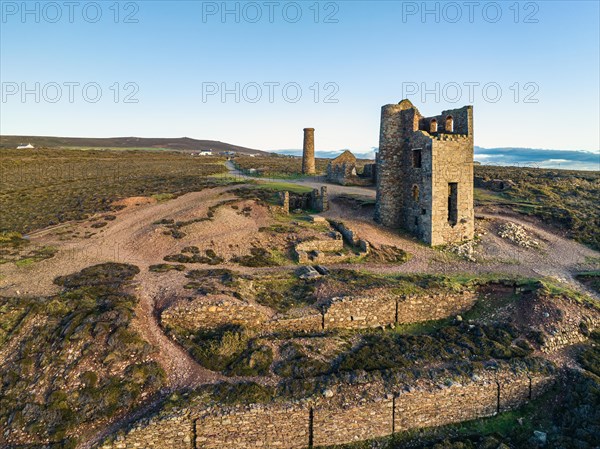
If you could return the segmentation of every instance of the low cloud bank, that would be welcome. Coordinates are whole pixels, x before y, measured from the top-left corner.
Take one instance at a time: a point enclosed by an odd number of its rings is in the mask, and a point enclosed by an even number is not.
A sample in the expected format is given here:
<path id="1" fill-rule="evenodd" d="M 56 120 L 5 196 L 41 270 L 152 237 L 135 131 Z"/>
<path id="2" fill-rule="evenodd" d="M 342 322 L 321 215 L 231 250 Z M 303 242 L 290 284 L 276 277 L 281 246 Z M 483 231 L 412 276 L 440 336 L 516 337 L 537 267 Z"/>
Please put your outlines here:
<path id="1" fill-rule="evenodd" d="M 556 150 L 521 148 L 488 148 L 475 147 L 475 160 L 480 162 L 485 165 L 532 166 L 542 168 L 553 168 L 583 170 L 600 170 L 600 153 L 570 150 Z"/>
<path id="2" fill-rule="evenodd" d="M 600 170 L 600 152 L 593 152 L 574 150 L 557 150 L 522 148 L 484 148 L 475 146 L 474 150 L 475 154 L 475 160 L 485 165 L 528 166 L 532 167 L 580 170 Z M 327 151 L 318 149 L 315 153 L 317 158 L 334 158 L 344 151 L 344 149 Z M 301 149 L 276 150 L 275 153 L 287 155 L 299 156 L 303 153 Z M 354 153 L 358 158 L 367 159 L 374 159 L 377 148 L 365 153 Z"/>

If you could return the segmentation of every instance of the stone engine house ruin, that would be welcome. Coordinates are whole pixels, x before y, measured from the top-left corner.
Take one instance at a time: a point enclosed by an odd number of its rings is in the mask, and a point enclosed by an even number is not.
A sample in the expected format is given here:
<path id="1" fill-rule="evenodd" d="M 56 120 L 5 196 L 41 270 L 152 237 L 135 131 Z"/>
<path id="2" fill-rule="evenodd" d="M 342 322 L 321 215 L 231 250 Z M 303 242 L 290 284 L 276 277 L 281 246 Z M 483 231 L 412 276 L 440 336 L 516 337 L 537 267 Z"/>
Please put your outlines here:
<path id="1" fill-rule="evenodd" d="M 435 117 L 424 117 L 410 101 L 406 99 L 397 104 L 382 106 L 379 151 L 377 157 L 377 188 L 375 220 L 388 227 L 402 227 L 428 244 L 434 246 L 472 239 L 474 234 L 473 179 L 473 106 L 465 106 L 459 109 L 447 110 Z"/>
<path id="2" fill-rule="evenodd" d="M 374 164 L 369 164 L 365 165 L 362 174 L 358 174 L 357 169 L 357 159 L 350 151 L 346 150 L 343 153 L 334 159 L 330 160 L 327 167 L 327 182 L 343 185 L 368 186 L 373 184 L 374 178 Z"/>

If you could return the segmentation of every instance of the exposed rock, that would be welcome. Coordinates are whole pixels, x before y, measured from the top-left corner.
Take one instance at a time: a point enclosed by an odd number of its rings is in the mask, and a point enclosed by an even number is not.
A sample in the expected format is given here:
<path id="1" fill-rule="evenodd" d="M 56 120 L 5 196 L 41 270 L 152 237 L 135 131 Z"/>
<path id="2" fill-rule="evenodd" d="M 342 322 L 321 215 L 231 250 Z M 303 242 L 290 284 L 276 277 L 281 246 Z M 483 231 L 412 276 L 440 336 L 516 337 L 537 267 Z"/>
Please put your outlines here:
<path id="1" fill-rule="evenodd" d="M 317 272 L 322 275 L 325 276 L 329 274 L 330 274 L 330 270 L 325 267 L 321 265 L 315 265 L 314 267 Z"/>
<path id="2" fill-rule="evenodd" d="M 540 242 L 532 238 L 529 234 L 524 227 L 518 224 L 510 222 L 505 222 L 500 228 L 498 235 L 503 238 L 511 241 L 519 246 L 526 248 L 540 248 Z"/>
<path id="3" fill-rule="evenodd" d="M 534 431 L 534 437 L 537 442 L 542 445 L 542 446 L 546 444 L 547 440 L 547 435 L 545 432 L 539 431 Z"/>
<path id="4" fill-rule="evenodd" d="M 315 279 L 321 277 L 321 275 L 316 269 L 311 266 L 304 266 L 297 269 L 296 273 L 299 278 L 305 280 Z"/>

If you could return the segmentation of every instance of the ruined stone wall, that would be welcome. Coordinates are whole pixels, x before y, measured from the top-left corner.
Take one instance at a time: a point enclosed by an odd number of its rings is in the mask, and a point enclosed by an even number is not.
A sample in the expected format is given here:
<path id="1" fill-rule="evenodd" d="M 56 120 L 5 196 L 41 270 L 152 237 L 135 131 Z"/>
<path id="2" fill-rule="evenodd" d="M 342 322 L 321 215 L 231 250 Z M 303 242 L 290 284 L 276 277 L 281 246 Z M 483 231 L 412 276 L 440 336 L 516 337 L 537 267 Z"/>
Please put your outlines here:
<path id="1" fill-rule="evenodd" d="M 252 449 L 260 447 L 269 448 L 304 448 L 308 445 L 309 413 L 305 406 L 293 404 L 273 404 L 271 405 L 257 405 L 253 407 L 243 407 L 224 409 L 215 408 L 208 413 L 199 416 L 196 422 L 196 447 L 204 449 Z"/>
<path id="2" fill-rule="evenodd" d="M 281 211 L 286 214 L 289 214 L 290 208 L 290 196 L 288 191 L 284 191 L 282 192 L 278 192 L 279 202 L 279 203 L 281 207 Z"/>
<path id="3" fill-rule="evenodd" d="M 374 184 L 376 181 L 376 163 L 371 163 L 373 164 L 365 164 L 363 170 L 363 177 L 370 179 Z"/>
<path id="4" fill-rule="evenodd" d="M 391 324 L 408 324 L 451 317 L 463 313 L 471 308 L 477 300 L 477 295 L 470 291 L 454 294 L 437 294 L 406 296 L 393 295 L 385 292 L 369 292 L 368 296 L 346 297 L 333 298 L 322 305 L 324 326 L 325 329 L 338 328 L 365 328 L 390 325 Z"/>
<path id="5" fill-rule="evenodd" d="M 471 291 L 465 291 L 461 293 L 451 294 L 444 293 L 440 294 L 406 296 L 398 298 L 398 313 L 397 320 L 398 324 L 408 324 L 418 322 L 441 319 L 451 317 L 463 313 L 472 308 L 478 299 L 477 294 Z"/>
<path id="6" fill-rule="evenodd" d="M 556 351 L 566 346 L 585 342 L 588 338 L 581 330 L 582 325 L 591 330 L 600 328 L 600 314 L 592 310 L 587 313 L 581 313 L 582 308 L 578 310 L 570 313 L 570 317 L 568 321 L 564 320 L 560 320 L 558 326 L 555 319 L 549 318 L 549 325 L 541 326 L 545 333 L 544 342 L 541 347 L 542 352 L 548 353 Z"/>
<path id="7" fill-rule="evenodd" d="M 485 379 L 467 384 L 455 385 L 435 391 L 435 390 L 414 391 L 410 392 L 403 391 L 395 399 L 395 408 L 394 431 L 403 431 L 411 429 L 445 425 L 452 423 L 476 419 L 493 415 L 497 412 L 498 400 L 498 387 L 496 381 L 489 379 Z"/>
<path id="8" fill-rule="evenodd" d="M 404 430 L 442 425 L 491 416 L 499 411 L 519 406 L 536 397 L 555 381 L 555 377 L 533 374 L 530 379 L 526 373 L 517 374 L 505 372 L 495 373 L 484 372 L 480 376 L 449 385 L 443 385 L 431 382 L 419 384 L 409 390 L 403 386 L 389 387 L 368 384 L 351 386 L 340 385 L 331 396 L 290 403 L 274 403 L 232 407 L 200 406 L 189 409 L 179 417 L 144 421 L 117 441 L 104 443 L 102 449 L 130 449 L 143 447 L 161 449 L 213 449 L 266 448 L 297 449 L 322 445 L 342 444 L 384 436 Z"/>
<path id="9" fill-rule="evenodd" d="M 291 318 L 282 318 L 276 319 L 266 322 L 261 326 L 261 330 L 268 333 L 281 332 L 319 332 L 323 330 L 323 318 L 321 313 L 316 309 L 311 309 L 308 313 L 303 316 Z"/>
<path id="10" fill-rule="evenodd" d="M 396 298 L 391 295 L 383 295 L 376 297 L 370 295 L 367 297 L 343 297 L 333 298 L 323 305 L 324 317 L 323 318 L 325 329 L 340 328 L 363 328 L 376 327 L 382 325 L 394 324 L 396 321 Z"/>
<path id="11" fill-rule="evenodd" d="M 258 327 L 270 318 L 266 311 L 252 304 L 241 301 L 230 297 L 218 295 L 213 296 L 209 296 L 197 298 L 193 301 L 175 305 L 164 310 L 161 315 L 161 322 L 165 325 L 175 325 L 190 329 L 212 329 L 230 324 L 234 324 L 252 327 Z"/>
<path id="12" fill-rule="evenodd" d="M 286 214 L 297 209 L 308 210 L 315 210 L 321 213 L 329 209 L 329 203 L 327 187 L 323 186 L 319 189 L 313 189 L 313 191 L 309 193 L 294 193 L 290 194 L 288 191 L 278 192 L 279 204 L 282 210 Z"/>
<path id="13" fill-rule="evenodd" d="M 335 232 L 335 238 L 331 238 L 314 240 L 310 240 L 298 243 L 295 247 L 296 251 L 305 251 L 303 252 L 320 251 L 335 252 L 343 250 L 343 240 L 341 234 Z"/>
<path id="14" fill-rule="evenodd" d="M 95 448 L 103 449 L 195 449 L 194 436 L 194 422 L 188 413 L 183 412 L 181 413 L 176 413 L 172 416 L 156 418 L 144 419 L 140 421 L 124 435 L 109 439 Z"/>
<path id="15" fill-rule="evenodd" d="M 374 180 L 373 171 L 372 173 L 373 168 L 370 168 L 371 172 L 368 176 L 360 176 L 357 174 L 356 165 L 352 163 L 348 163 L 334 164 L 330 162 L 327 168 L 327 181 L 333 183 L 342 185 L 365 186 L 369 186 L 373 184 Z"/>
<path id="16" fill-rule="evenodd" d="M 326 186 L 323 186 L 319 189 L 313 189 L 310 199 L 311 203 L 311 209 L 321 212 L 327 211 L 329 208 L 329 202 L 327 188 Z"/>
<path id="17" fill-rule="evenodd" d="M 331 220 L 329 220 L 330 225 L 341 234 L 344 240 L 349 244 L 357 248 L 362 252 L 369 252 L 370 246 L 368 242 L 360 238 L 355 231 L 348 227 L 342 222 Z"/>
<path id="18" fill-rule="evenodd" d="M 325 405 L 313 409 L 313 438 L 314 446 L 322 446 L 347 443 L 381 437 L 392 434 L 393 400 L 389 397 L 378 397 L 358 403 L 348 401 L 350 405 L 339 407 L 333 407 Z"/>
<path id="19" fill-rule="evenodd" d="M 474 187 L 486 189 L 494 191 L 505 191 L 510 190 L 516 186 L 516 183 L 509 179 L 487 179 L 483 177 L 475 176 L 474 179 Z"/>
<path id="20" fill-rule="evenodd" d="M 336 297 L 305 310 L 301 316 L 289 317 L 271 316 L 264 307 L 225 296 L 208 296 L 197 298 L 193 301 L 171 307 L 162 312 L 161 321 L 164 326 L 179 326 L 189 329 L 212 329 L 231 324 L 235 324 L 250 327 L 266 333 L 288 330 L 306 332 L 312 332 L 335 328 L 348 329 L 369 328 L 397 324 L 407 324 L 450 317 L 463 313 L 471 308 L 477 300 L 476 294 L 470 291 L 453 294 L 436 294 L 405 296 L 394 295 L 387 292 L 370 291 L 367 296 L 356 296 Z"/>

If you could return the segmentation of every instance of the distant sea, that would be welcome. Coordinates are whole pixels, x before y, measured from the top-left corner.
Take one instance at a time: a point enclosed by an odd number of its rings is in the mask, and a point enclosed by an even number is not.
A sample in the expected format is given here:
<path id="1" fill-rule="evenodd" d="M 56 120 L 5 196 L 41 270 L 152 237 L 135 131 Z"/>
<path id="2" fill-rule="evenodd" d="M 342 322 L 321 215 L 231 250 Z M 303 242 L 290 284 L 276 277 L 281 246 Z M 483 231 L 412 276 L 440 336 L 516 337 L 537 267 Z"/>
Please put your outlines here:
<path id="1" fill-rule="evenodd" d="M 523 148 L 485 148 L 474 146 L 475 160 L 483 165 L 525 166 L 543 168 L 552 168 L 576 170 L 591 170 L 596 171 L 600 170 L 600 152 L 593 152 L 577 150 L 558 150 Z M 318 150 L 314 153 L 320 158 L 333 158 L 344 152 L 344 149 L 327 151 Z M 301 156 L 302 149 L 289 149 L 287 150 L 276 150 L 275 153 L 288 155 Z M 377 148 L 369 152 L 363 153 L 354 153 L 358 158 L 369 159 L 374 159 Z"/>

